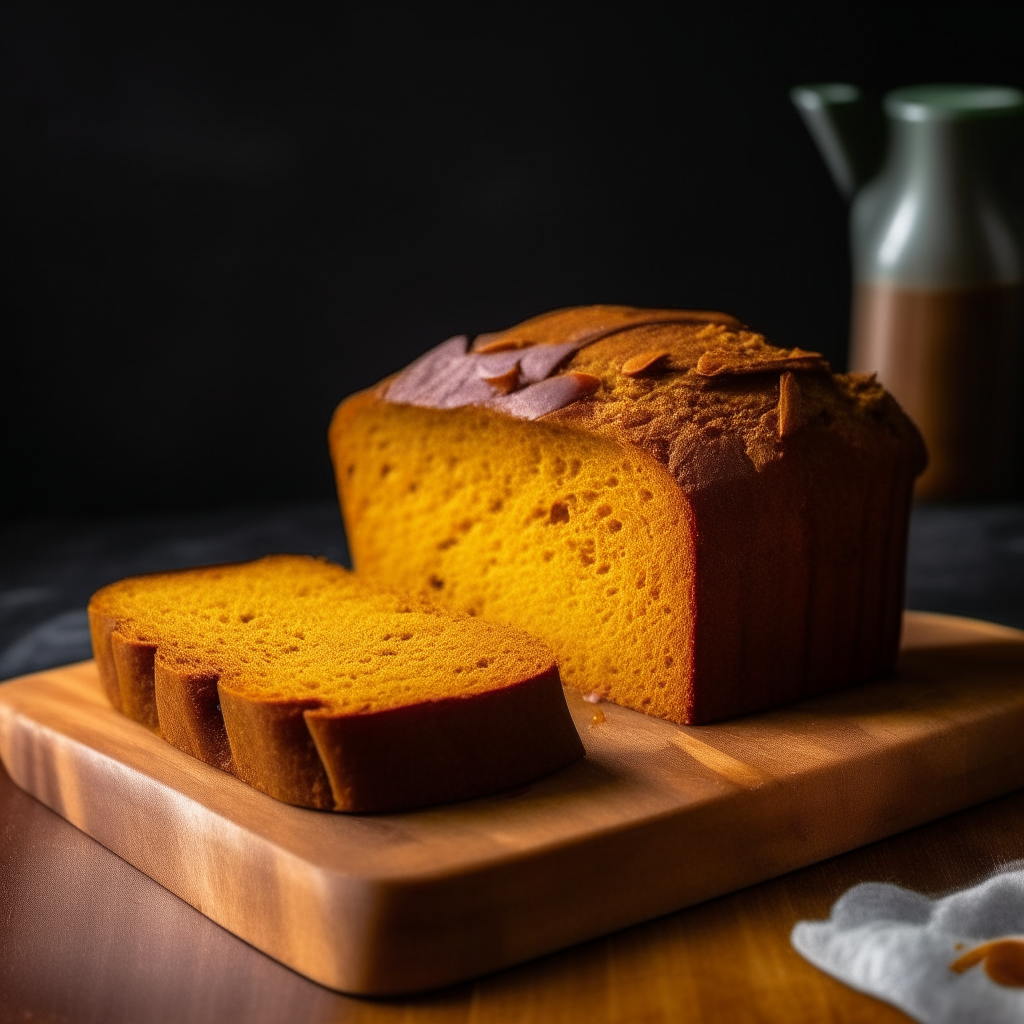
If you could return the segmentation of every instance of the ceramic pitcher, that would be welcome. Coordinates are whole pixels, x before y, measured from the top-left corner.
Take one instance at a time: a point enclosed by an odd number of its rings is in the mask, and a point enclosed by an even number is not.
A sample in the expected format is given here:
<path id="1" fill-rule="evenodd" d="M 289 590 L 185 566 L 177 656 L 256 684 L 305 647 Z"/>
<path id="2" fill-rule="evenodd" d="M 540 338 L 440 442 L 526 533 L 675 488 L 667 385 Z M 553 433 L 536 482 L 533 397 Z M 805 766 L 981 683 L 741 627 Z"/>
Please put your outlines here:
<path id="1" fill-rule="evenodd" d="M 857 87 L 843 84 L 796 87 L 791 95 L 843 194 L 852 200 L 850 228 L 854 277 L 850 370 L 875 373 L 917 423 L 928 445 L 931 464 L 919 481 L 917 495 L 926 499 L 992 498 L 1018 492 L 1024 477 L 1021 326 L 1024 309 L 1024 243 L 1019 221 L 1022 182 L 1007 172 L 1024 118 L 1024 92 L 1005 87 L 938 85 L 901 88 L 883 98 L 889 138 L 880 163 L 872 152 L 871 113 Z"/>

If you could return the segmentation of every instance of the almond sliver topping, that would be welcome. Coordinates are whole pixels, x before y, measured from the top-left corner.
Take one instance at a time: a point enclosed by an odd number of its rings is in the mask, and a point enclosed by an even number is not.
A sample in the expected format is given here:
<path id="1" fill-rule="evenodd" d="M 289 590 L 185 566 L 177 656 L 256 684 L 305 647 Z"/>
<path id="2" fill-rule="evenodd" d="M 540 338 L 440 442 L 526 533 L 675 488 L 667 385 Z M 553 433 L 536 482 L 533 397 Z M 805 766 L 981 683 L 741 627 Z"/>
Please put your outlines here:
<path id="1" fill-rule="evenodd" d="M 530 347 L 536 343 L 531 340 L 512 338 L 507 337 L 504 331 L 479 335 L 475 339 L 473 346 L 473 352 L 481 354 L 512 350 Z"/>
<path id="2" fill-rule="evenodd" d="M 818 353 L 810 352 L 797 348 L 787 350 L 767 348 L 767 351 L 710 350 L 701 355 L 696 367 L 697 373 L 703 376 L 741 375 L 775 371 L 826 371 L 830 369 L 828 362 Z"/>
<path id="3" fill-rule="evenodd" d="M 631 357 L 624 362 L 621 367 L 621 374 L 632 377 L 639 376 L 652 369 L 662 369 L 670 354 L 667 350 L 652 350 Z"/>
<path id="4" fill-rule="evenodd" d="M 498 393 L 504 395 L 509 394 L 517 388 L 519 381 L 519 364 L 518 362 L 504 373 L 497 375 L 482 378 L 489 385 Z"/>

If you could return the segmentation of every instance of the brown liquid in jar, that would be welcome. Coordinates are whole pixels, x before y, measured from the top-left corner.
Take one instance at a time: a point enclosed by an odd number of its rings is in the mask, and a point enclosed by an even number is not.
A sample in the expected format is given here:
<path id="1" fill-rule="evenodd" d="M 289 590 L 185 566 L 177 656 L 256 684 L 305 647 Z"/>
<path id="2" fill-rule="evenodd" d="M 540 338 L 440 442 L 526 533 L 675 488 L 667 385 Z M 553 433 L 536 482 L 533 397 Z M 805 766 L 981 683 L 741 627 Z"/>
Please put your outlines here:
<path id="1" fill-rule="evenodd" d="M 922 432 L 929 451 L 929 465 L 917 484 L 916 497 L 935 500 L 998 497 L 1016 492 L 1021 476 L 1020 413 L 1017 409 L 1024 398 L 1020 382 L 1022 312 L 1024 308 L 1024 288 L 1020 284 L 943 290 L 907 289 L 879 283 L 858 285 L 855 297 L 850 370 L 877 372 L 880 381 L 891 391 Z"/>

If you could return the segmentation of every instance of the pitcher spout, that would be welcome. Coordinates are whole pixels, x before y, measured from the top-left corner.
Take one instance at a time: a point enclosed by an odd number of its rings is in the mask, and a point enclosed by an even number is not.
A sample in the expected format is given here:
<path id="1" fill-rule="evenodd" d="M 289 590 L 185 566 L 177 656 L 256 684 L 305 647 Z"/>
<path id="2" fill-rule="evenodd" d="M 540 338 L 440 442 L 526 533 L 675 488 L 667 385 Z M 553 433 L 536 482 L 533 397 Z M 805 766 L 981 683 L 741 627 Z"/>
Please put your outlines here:
<path id="1" fill-rule="evenodd" d="M 825 83 L 797 86 L 791 90 L 790 97 L 814 140 L 842 197 L 850 202 L 861 186 L 875 174 L 881 162 L 882 144 L 882 127 L 878 112 L 868 105 L 859 87 L 846 83 Z"/>

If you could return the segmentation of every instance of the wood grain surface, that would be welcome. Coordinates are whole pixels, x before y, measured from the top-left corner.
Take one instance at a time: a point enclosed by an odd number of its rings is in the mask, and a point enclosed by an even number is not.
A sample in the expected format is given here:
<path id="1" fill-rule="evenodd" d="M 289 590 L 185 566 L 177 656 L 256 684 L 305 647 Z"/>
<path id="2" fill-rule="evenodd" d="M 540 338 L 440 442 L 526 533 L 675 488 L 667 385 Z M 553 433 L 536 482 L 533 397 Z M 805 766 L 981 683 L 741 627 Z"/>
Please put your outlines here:
<path id="1" fill-rule="evenodd" d="M 532 957 L 788 871 L 1024 785 L 1024 762 L 1019 741 L 1024 719 L 1024 634 L 1001 627 L 931 615 L 909 615 L 899 678 L 765 714 L 696 729 L 674 726 L 610 705 L 571 704 L 588 749 L 587 761 L 513 794 L 404 815 L 344 817 L 283 806 L 170 747 L 105 706 L 90 663 L 25 678 L 0 689 L 0 753 L 14 780 L 108 847 L 215 920 L 290 966 L 330 986 L 356 992 L 394 992 L 435 986 Z M 687 960 L 673 971 L 700 970 Z"/>
<path id="2" fill-rule="evenodd" d="M 909 1021 L 903 1014 L 838 982 L 806 963 L 787 941 L 796 920 L 825 917 L 836 898 L 859 881 L 887 881 L 934 894 L 975 883 L 1002 865 L 1024 858 L 1024 790 L 773 880 L 482 978 L 424 995 L 371 1000 L 334 993 L 304 978 L 236 938 L 16 787 L 0 766 L 0 881 L 4 917 L 0 931 L 0 1020 L 100 1024 L 275 1024 L 285 1020 L 316 1024 L 672 1024 L 829 1024 Z"/>

